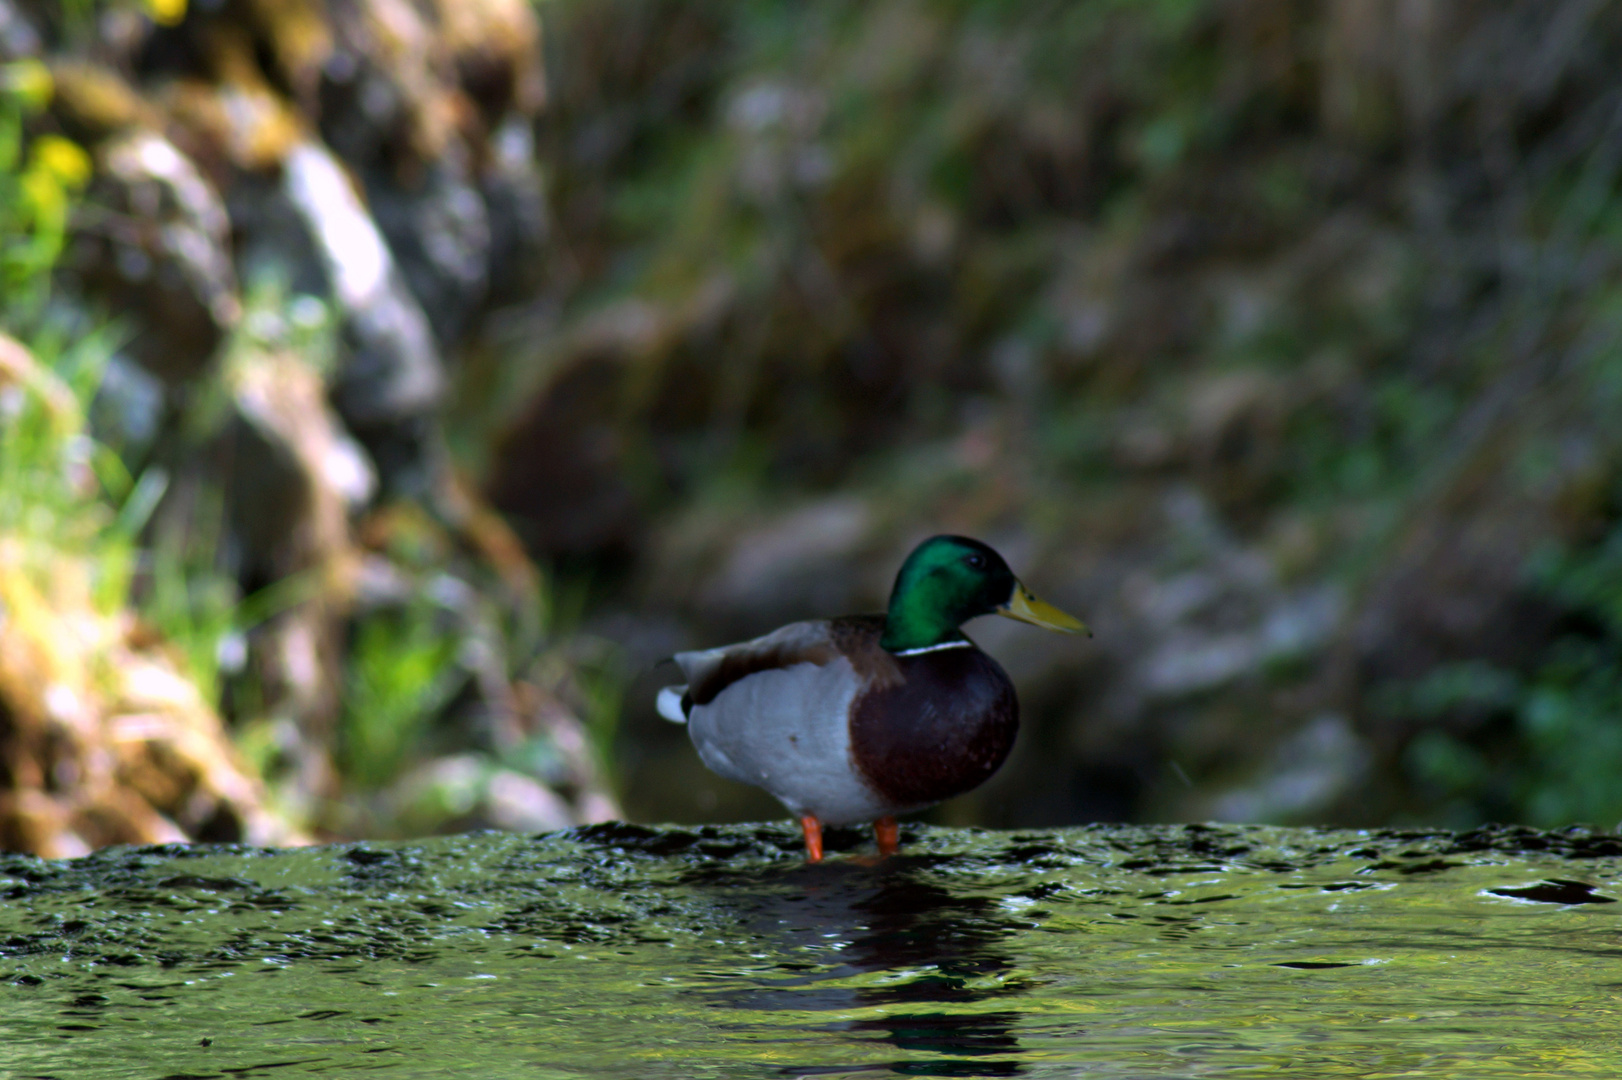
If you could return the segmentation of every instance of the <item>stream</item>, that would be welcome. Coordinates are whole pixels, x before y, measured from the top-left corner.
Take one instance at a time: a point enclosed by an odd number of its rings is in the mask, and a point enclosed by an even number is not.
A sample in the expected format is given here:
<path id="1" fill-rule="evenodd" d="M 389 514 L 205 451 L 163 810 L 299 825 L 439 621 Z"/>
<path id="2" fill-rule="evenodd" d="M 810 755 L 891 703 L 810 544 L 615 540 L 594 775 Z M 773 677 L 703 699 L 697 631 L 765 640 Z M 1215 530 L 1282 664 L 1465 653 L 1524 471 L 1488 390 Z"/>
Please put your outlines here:
<path id="1" fill-rule="evenodd" d="M 1097 827 L 1000 833 L 904 825 L 902 854 L 879 862 L 861 832 L 831 829 L 827 862 L 805 865 L 796 830 L 786 823 L 685 829 L 611 824 L 537 836 L 490 833 L 420 841 L 278 850 L 220 846 L 120 848 L 62 862 L 0 854 L 0 1076 L 65 1080 L 330 1076 L 605 1078 L 938 1076 L 943 1077 L 1608 1077 L 1622 1074 L 1622 839 L 1581 830 L 1359 831 L 1230 826 Z"/>

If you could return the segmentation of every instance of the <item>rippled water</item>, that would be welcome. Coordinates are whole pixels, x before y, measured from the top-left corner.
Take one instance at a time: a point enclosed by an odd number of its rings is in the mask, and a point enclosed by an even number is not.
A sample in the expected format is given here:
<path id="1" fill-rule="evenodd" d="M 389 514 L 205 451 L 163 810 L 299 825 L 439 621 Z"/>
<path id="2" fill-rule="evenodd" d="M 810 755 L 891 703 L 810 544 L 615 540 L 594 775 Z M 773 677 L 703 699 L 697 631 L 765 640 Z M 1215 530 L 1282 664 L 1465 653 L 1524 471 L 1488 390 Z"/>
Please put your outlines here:
<path id="1" fill-rule="evenodd" d="M 391 1074 L 403 1077 L 835 1077 L 859 1075 L 1085 1077 L 1566 1077 L 1622 1075 L 1622 840 L 1579 832 L 1365 833 L 1249 828 L 1107 828 L 1011 834 L 908 828 L 903 856 L 867 863 L 858 834 L 833 832 L 835 859 L 807 867 L 787 826 L 666 831 L 609 825 L 542 837 L 497 835 L 274 852 L 209 847 L 121 849 L 63 863 L 0 855 L 0 1074 L 10 1077 L 149 1078 Z"/>

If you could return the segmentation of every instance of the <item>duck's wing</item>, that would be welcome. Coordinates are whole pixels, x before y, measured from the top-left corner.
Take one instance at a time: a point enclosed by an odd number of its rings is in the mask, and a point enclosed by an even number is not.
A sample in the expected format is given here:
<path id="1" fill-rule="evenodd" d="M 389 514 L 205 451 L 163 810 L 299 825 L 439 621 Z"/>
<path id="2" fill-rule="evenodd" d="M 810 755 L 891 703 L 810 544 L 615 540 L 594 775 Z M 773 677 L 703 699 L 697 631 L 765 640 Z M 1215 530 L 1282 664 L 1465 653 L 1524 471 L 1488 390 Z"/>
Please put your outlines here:
<path id="1" fill-rule="evenodd" d="M 878 646 L 883 619 L 849 618 L 791 625 L 755 641 L 677 658 L 692 679 L 682 698 L 691 739 L 705 765 L 722 777 L 763 788 L 799 815 L 811 814 L 834 825 L 872 819 L 887 813 L 887 805 L 855 770 L 850 753 L 850 721 L 853 703 L 874 686 L 901 677 L 898 662 Z"/>
<path id="2" fill-rule="evenodd" d="M 684 685 L 667 687 L 658 692 L 657 707 L 661 716 L 679 723 L 685 722 L 695 705 L 706 705 L 739 680 L 759 672 L 787 669 L 803 663 L 821 667 L 844 655 L 862 674 L 886 680 L 890 673 L 883 669 L 893 666 L 877 644 L 883 628 L 883 616 L 852 616 L 790 623 L 762 637 L 725 646 L 676 654 L 673 658 L 689 681 Z"/>

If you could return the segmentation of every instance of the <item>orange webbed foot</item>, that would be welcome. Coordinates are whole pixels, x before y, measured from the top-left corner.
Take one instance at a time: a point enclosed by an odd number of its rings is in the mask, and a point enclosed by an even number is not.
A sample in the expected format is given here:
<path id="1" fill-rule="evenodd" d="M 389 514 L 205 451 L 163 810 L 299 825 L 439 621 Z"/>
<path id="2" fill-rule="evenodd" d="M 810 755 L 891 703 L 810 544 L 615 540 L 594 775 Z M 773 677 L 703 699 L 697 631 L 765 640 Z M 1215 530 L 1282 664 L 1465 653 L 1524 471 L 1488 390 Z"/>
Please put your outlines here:
<path id="1" fill-rule="evenodd" d="M 812 815 L 804 815 L 800 819 L 805 844 L 807 861 L 813 863 L 821 862 L 823 858 L 822 825 L 819 819 Z"/>
<path id="2" fill-rule="evenodd" d="M 893 817 L 887 816 L 874 821 L 873 827 L 880 857 L 887 857 L 895 854 L 899 848 L 899 826 Z"/>

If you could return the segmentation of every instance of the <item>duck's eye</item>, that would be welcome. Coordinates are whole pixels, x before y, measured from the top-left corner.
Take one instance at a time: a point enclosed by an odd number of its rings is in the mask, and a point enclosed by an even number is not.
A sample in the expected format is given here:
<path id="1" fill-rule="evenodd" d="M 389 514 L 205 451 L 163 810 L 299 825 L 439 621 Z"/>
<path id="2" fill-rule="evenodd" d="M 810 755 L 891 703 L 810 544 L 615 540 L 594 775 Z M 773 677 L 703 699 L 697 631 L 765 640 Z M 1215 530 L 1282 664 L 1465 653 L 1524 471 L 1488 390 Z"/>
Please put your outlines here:
<path id="1" fill-rule="evenodd" d="M 984 555 L 979 553 L 971 553 L 965 557 L 966 563 L 971 567 L 978 570 L 986 568 L 986 561 Z"/>

